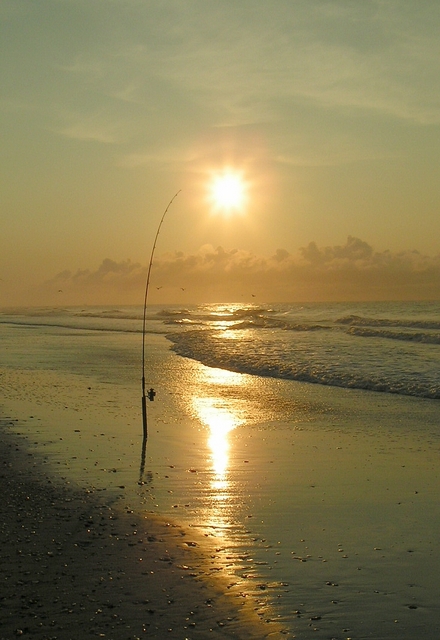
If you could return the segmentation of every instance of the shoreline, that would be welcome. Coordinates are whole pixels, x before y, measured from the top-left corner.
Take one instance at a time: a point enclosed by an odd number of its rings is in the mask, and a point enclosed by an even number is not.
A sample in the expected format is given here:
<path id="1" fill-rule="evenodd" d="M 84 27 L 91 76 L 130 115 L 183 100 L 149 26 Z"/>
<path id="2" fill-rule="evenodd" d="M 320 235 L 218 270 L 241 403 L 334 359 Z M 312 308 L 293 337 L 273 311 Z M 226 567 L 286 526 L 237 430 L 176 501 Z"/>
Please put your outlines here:
<path id="1" fill-rule="evenodd" d="M 157 402 L 149 404 L 150 431 L 143 477 L 139 390 L 132 371 L 137 336 L 108 334 L 60 335 L 50 330 L 43 341 L 30 332 L 11 339 L 11 356 L 0 370 L 3 400 L 0 415 L 11 416 L 9 432 L 16 433 L 26 472 L 13 474 L 10 485 L 21 490 L 16 504 L 4 505 L 3 520 L 18 511 L 21 522 L 8 521 L 10 540 L 26 538 L 26 560 L 9 591 L 18 621 L 23 611 L 30 623 L 46 624 L 45 632 L 31 637 L 62 640 L 72 637 L 151 638 L 301 638 L 305 640 L 367 636 L 391 640 L 434 639 L 438 623 L 438 530 L 440 525 L 438 459 L 440 444 L 438 402 L 420 399 L 249 376 L 207 367 L 171 352 L 164 336 L 153 336 L 149 345 L 151 375 L 148 379 L 158 392 Z M 10 574 L 17 547 L 8 543 L 2 556 Z M 45 572 L 57 565 L 50 584 L 44 582 Z M 4 640 L 16 637 L 17 629 L 10 627 Z M 81 625 L 69 636 L 71 620 Z"/>
<path id="2" fill-rule="evenodd" d="M 55 481 L 41 466 L 38 454 L 27 450 L 26 437 L 10 432 L 19 425 L 18 420 L 0 419 L 2 465 L 0 474 L 2 534 L 0 565 L 3 585 L 1 639 L 8 640 L 21 635 L 39 639 L 66 640 L 73 637 L 136 638 L 145 635 L 150 638 L 235 638 L 239 640 L 289 637 L 268 615 L 268 611 L 257 613 L 237 584 L 230 588 L 212 567 L 202 542 L 194 533 L 152 514 L 142 515 L 121 504 L 107 504 L 92 492 Z"/>

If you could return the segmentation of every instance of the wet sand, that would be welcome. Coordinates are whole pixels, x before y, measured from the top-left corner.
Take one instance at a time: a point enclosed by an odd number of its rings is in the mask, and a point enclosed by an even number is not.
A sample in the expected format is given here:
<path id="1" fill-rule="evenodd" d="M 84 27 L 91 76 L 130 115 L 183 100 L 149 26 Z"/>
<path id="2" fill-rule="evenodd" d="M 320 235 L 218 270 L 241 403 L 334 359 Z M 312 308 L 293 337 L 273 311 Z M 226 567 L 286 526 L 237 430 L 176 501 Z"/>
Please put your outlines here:
<path id="1" fill-rule="evenodd" d="M 121 638 L 219 638 L 256 639 L 285 637 L 275 625 L 260 619 L 238 589 L 213 575 L 213 564 L 203 547 L 203 541 L 175 523 L 167 522 L 152 514 L 141 515 L 120 504 L 107 504 L 92 490 L 71 487 L 48 475 L 41 465 L 38 455 L 27 448 L 26 438 L 15 435 L 17 423 L 8 419 L 0 421 L 1 436 L 0 447 L 1 460 L 0 487 L 3 497 L 0 501 L 1 533 L 0 557 L 1 593 L 0 638 L 4 640 L 24 636 L 40 639 L 60 640 L 86 637 Z"/>
<path id="2" fill-rule="evenodd" d="M 171 353 L 164 338 L 156 337 L 150 346 L 151 380 L 159 395 L 149 406 L 150 432 L 143 485 L 139 487 L 141 434 L 139 387 L 118 379 L 118 367 L 94 371 L 82 365 L 75 374 L 61 370 L 51 350 L 48 365 L 41 369 L 18 365 L 0 370 L 5 415 L 21 420 L 5 427 L 20 445 L 8 447 L 12 467 L 5 466 L 1 480 L 4 495 L 2 521 L 7 523 L 0 569 L 4 586 L 1 627 L 10 639 L 22 630 L 37 638 L 107 637 L 112 638 L 264 638 L 412 640 L 418 638 L 437 640 L 439 624 L 438 531 L 440 526 L 438 457 L 440 452 L 439 407 L 437 402 L 241 375 L 209 368 Z M 137 337 L 123 338 L 128 348 Z M 95 337 L 97 348 L 104 336 Z"/>

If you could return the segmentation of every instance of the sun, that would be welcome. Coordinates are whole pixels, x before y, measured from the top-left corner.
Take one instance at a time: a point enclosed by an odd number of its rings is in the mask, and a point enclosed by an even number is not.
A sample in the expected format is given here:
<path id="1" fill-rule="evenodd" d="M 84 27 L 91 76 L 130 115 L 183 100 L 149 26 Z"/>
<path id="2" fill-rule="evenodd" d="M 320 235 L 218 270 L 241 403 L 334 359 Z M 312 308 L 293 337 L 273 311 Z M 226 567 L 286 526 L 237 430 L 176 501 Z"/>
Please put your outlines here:
<path id="1" fill-rule="evenodd" d="M 240 173 L 228 170 L 218 175 L 214 176 L 210 184 L 209 193 L 211 201 L 216 211 L 229 212 L 238 211 L 243 209 L 246 201 L 247 190 L 245 181 Z"/>

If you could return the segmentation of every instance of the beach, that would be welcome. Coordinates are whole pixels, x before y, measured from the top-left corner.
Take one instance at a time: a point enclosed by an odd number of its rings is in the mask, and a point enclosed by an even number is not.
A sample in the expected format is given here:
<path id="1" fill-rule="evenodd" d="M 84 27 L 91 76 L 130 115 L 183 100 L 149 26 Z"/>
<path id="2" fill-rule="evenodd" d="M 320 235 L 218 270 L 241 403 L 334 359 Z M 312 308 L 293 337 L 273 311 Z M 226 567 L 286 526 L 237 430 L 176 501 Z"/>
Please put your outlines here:
<path id="1" fill-rule="evenodd" d="M 52 480 L 43 470 L 37 455 L 29 452 L 23 438 L 10 434 L 11 421 L 0 423 L 2 467 L 0 481 L 3 498 L 0 503 L 2 536 L 0 563 L 2 579 L 0 637 L 4 640 L 22 636 L 59 639 L 86 637 L 119 638 L 272 638 L 283 637 L 269 620 L 260 622 L 252 609 L 244 611 L 236 602 L 240 595 L 222 580 L 212 577 L 214 561 L 203 554 L 203 540 L 178 525 L 152 515 L 145 516 L 121 505 L 109 505 L 95 495 L 93 489 L 81 490 Z"/>
<path id="2" fill-rule="evenodd" d="M 255 375 L 212 366 L 176 354 L 164 334 L 149 332 L 147 378 L 158 394 L 148 406 L 148 443 L 143 449 L 139 381 L 132 374 L 138 370 L 139 334 L 100 328 L 60 326 L 59 316 L 50 326 L 2 326 L 5 347 L 1 371 L 3 427 L 8 435 L 4 443 L 11 458 L 3 476 L 6 544 L 2 548 L 2 571 L 6 592 L 2 614 L 10 638 L 22 632 L 43 638 L 75 638 L 74 623 L 83 635 L 120 638 L 145 637 L 206 638 L 366 638 L 410 640 L 420 637 L 436 640 L 440 623 L 438 609 L 439 451 L 439 409 L 437 400 Z"/>

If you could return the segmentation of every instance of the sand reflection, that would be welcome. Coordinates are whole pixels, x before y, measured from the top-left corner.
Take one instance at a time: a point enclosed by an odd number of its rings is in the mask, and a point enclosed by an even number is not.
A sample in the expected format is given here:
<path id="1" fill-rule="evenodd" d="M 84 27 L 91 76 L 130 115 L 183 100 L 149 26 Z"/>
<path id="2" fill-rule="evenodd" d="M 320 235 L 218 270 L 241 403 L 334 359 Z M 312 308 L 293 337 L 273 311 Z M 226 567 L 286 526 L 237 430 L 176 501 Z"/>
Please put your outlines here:
<path id="1" fill-rule="evenodd" d="M 201 374 L 204 379 L 202 385 L 198 386 L 198 390 L 205 389 L 207 394 L 193 396 L 192 401 L 193 409 L 200 421 L 208 430 L 207 442 L 209 459 L 208 466 L 211 472 L 209 487 L 209 505 L 204 515 L 208 525 L 216 529 L 224 529 L 230 526 L 231 510 L 235 497 L 231 491 L 231 445 L 230 436 L 232 431 L 245 422 L 242 403 L 228 393 L 228 388 L 243 383 L 241 374 L 219 369 L 205 368 Z"/>
<path id="2" fill-rule="evenodd" d="M 229 433 L 244 421 L 236 402 L 230 398 L 224 398 L 220 394 L 216 396 L 194 396 L 193 401 L 193 406 L 200 420 L 209 430 L 208 443 L 211 455 L 212 468 L 214 475 L 213 482 L 219 489 L 224 488 L 229 468 L 229 452 L 230 448 Z M 203 373 L 206 383 L 220 387 L 226 385 L 238 384 L 241 378 L 240 374 L 220 369 L 206 369 Z"/>
<path id="3" fill-rule="evenodd" d="M 223 487 L 226 479 L 229 466 L 229 455 L 230 445 L 228 437 L 230 432 L 240 424 L 240 418 L 227 406 L 225 401 L 220 398 L 205 397 L 207 398 L 195 398 L 194 401 L 198 415 L 202 423 L 209 428 L 209 432 L 208 443 L 211 456 L 212 467 L 214 474 L 214 481 L 218 488 Z"/>

